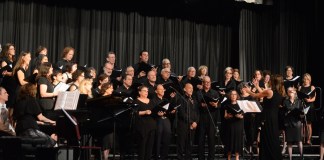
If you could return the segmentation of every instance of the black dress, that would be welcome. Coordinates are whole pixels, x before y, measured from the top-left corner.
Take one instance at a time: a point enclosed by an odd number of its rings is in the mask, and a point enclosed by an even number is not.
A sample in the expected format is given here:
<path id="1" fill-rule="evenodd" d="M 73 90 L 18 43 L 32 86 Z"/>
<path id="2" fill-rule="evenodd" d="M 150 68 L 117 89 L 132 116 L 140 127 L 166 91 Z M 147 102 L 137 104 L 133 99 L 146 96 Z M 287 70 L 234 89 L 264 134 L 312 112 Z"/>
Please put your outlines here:
<path id="1" fill-rule="evenodd" d="M 17 84 L 13 77 L 14 76 L 4 76 L 1 84 L 6 90 L 9 95 L 8 100 L 6 103 L 7 104 L 7 108 L 13 108 L 15 100 L 16 100 L 16 90 Z M 5 61 L 10 68 L 10 69 L 6 71 L 11 72 L 12 72 L 14 67 L 16 63 L 16 61 L 12 62 L 10 60 L 6 59 L 2 61 Z"/>
<path id="2" fill-rule="evenodd" d="M 53 93 L 54 91 L 54 87 L 52 83 L 45 77 L 41 77 L 38 79 L 37 86 L 37 94 L 38 102 L 42 111 L 44 116 L 50 119 L 55 120 L 57 119 L 57 113 L 53 111 L 55 101 L 54 97 L 41 97 L 40 94 L 40 85 L 42 84 L 47 86 L 47 88 L 46 92 L 49 93 Z"/>
<path id="3" fill-rule="evenodd" d="M 283 98 L 277 91 L 273 91 L 273 97 L 269 99 L 265 97 L 263 103 L 263 107 L 262 120 L 261 120 L 263 124 L 261 129 L 260 136 L 260 160 L 281 160 L 282 158 L 281 152 L 280 149 L 279 137 L 278 116 L 278 110 L 280 105 L 282 104 Z"/>
<path id="4" fill-rule="evenodd" d="M 148 160 L 151 158 L 152 154 L 153 147 L 154 141 L 155 131 L 157 127 L 156 125 L 156 121 L 154 120 L 152 115 L 146 115 L 140 116 L 138 115 L 136 119 L 135 128 L 138 134 L 138 155 L 139 155 L 138 159 L 141 160 Z M 133 103 L 138 104 L 138 111 L 152 110 L 154 106 L 154 104 L 150 100 L 148 104 L 147 104 L 140 101 L 141 100 L 136 99 Z"/>
<path id="5" fill-rule="evenodd" d="M 314 103 L 312 102 L 305 102 L 305 106 L 303 107 L 307 108 L 310 107 L 306 115 L 306 120 L 309 122 L 313 122 L 315 118 L 315 116 Z M 306 93 L 306 94 L 312 91 L 311 88 L 311 86 L 306 87 L 302 86 L 301 85 L 300 92 Z"/>
<path id="6" fill-rule="evenodd" d="M 235 117 L 235 115 L 233 115 L 233 118 L 227 119 L 226 120 L 226 124 L 227 124 L 225 128 L 226 132 L 225 151 L 225 153 L 231 152 L 232 153 L 237 153 L 235 152 L 241 153 L 241 152 L 243 148 L 243 133 L 244 123 L 244 119 L 240 119 Z M 238 104 L 233 104 L 229 103 L 224 109 L 227 111 L 231 109 L 229 108 L 232 108 L 236 110 L 240 110 L 240 106 L 239 108 Z"/>
<path id="7" fill-rule="evenodd" d="M 285 112 L 284 123 L 285 126 L 286 140 L 288 143 L 299 142 L 302 140 L 301 129 L 302 125 L 300 116 L 302 112 L 303 109 L 302 108 L 301 101 L 297 99 L 293 102 L 292 102 L 288 99 L 286 99 L 283 104 Z"/>

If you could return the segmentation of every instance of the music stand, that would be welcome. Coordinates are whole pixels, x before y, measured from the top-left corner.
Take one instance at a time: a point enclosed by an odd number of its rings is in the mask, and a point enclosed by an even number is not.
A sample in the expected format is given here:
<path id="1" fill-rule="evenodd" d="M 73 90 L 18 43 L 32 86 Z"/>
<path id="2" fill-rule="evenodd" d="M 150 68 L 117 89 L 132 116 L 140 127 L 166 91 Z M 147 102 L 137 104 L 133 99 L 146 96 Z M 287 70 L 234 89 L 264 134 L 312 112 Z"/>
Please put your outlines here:
<path id="1" fill-rule="evenodd" d="M 118 118 L 128 111 L 133 110 L 134 105 L 132 104 L 127 103 L 123 102 L 122 97 L 117 97 L 105 96 L 103 97 L 96 98 L 88 101 L 87 105 L 92 114 L 92 116 L 91 120 L 96 124 L 97 128 L 103 128 L 107 129 L 112 128 L 113 132 L 113 147 L 112 149 L 114 150 L 113 155 L 113 159 L 115 160 L 115 154 L 116 150 L 115 146 L 116 138 L 115 136 L 116 132 L 116 122 Z M 113 125 L 111 127 L 111 121 Z"/>
<path id="2" fill-rule="evenodd" d="M 245 113 L 261 113 L 263 108 L 262 107 L 259 102 L 259 101 L 243 100 L 237 100 L 237 103 L 242 111 Z M 244 123 L 243 124 L 243 132 L 244 132 L 243 137 L 243 144 L 242 159 L 244 159 L 244 154 L 245 156 L 244 151 L 245 145 L 244 141 L 246 137 L 246 133 L 244 131 Z M 250 159 L 252 159 L 253 154 L 250 154 Z"/>

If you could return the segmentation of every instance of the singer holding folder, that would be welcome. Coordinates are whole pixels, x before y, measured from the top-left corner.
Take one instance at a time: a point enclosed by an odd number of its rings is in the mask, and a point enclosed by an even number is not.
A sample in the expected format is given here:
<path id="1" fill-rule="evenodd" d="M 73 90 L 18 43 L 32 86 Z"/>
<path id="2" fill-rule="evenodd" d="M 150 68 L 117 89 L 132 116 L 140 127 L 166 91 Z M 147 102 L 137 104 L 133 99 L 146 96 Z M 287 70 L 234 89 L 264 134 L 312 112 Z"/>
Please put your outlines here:
<path id="1" fill-rule="evenodd" d="M 168 110 L 171 108 L 166 109 L 161 106 L 166 103 L 170 105 L 170 103 L 167 99 L 163 98 L 165 90 L 162 84 L 158 84 L 155 90 L 156 94 L 152 100 L 154 104 L 154 108 L 158 108 L 157 111 L 156 117 L 157 125 L 156 139 L 155 143 L 156 147 L 156 159 L 160 159 L 163 160 L 167 159 L 168 155 L 169 143 L 170 145 L 171 139 L 171 126 L 170 119 L 167 117 L 171 114 L 175 114 L 175 110 Z"/>
<path id="2" fill-rule="evenodd" d="M 225 133 L 227 134 L 225 140 L 226 138 L 225 145 L 225 153 L 227 153 L 227 158 L 230 160 L 231 158 L 232 153 L 235 153 L 235 160 L 239 160 L 239 154 L 241 153 L 243 146 L 243 136 L 244 120 L 243 111 L 242 111 L 237 103 L 237 101 L 239 98 L 239 96 L 236 90 L 233 90 L 229 92 L 230 102 L 224 107 L 225 113 L 224 117 L 227 122 L 225 123 L 227 124 L 225 127 L 226 132 Z"/>
<path id="3" fill-rule="evenodd" d="M 217 120 L 219 114 L 218 107 L 218 100 L 219 96 L 218 92 L 212 89 L 211 88 L 211 80 L 209 76 L 204 76 L 202 80 L 203 89 L 198 91 L 199 113 L 200 113 L 199 120 L 199 125 L 198 129 L 199 139 L 198 145 L 199 151 L 199 159 L 201 160 L 206 158 L 204 158 L 205 150 L 205 137 L 207 134 L 208 140 L 208 160 L 212 160 L 215 159 L 215 145 L 216 139 L 215 139 Z"/>
<path id="4" fill-rule="evenodd" d="M 305 104 L 304 104 L 305 106 L 303 107 L 307 108 L 309 107 L 308 111 L 306 114 L 306 120 L 307 120 L 305 128 L 303 129 L 304 133 L 305 136 L 306 134 L 306 144 L 311 145 L 312 129 L 312 123 L 315 119 L 315 116 L 314 103 L 316 99 L 316 92 L 314 96 L 310 96 L 302 99 Z M 311 83 L 311 76 L 309 73 L 305 73 L 303 76 L 303 82 L 301 86 L 299 87 L 298 91 L 302 92 L 306 94 L 310 93 L 311 91 L 315 90 L 315 88 Z"/>

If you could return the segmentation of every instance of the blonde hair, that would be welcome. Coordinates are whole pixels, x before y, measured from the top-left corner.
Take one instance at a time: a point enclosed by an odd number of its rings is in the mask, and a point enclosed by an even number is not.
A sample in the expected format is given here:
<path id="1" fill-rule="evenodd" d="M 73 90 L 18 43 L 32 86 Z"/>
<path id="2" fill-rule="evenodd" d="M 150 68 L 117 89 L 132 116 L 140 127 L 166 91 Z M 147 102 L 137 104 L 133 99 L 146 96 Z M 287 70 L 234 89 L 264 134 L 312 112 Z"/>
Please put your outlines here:
<path id="1" fill-rule="evenodd" d="M 311 75 L 309 73 L 305 73 L 303 76 L 303 78 L 305 78 L 309 80 L 311 83 L 312 80 Z"/>
<path id="2" fill-rule="evenodd" d="M 232 71 L 233 74 L 233 68 L 231 67 L 226 67 L 224 71 L 224 75 L 225 74 L 229 71 Z"/>
<path id="3" fill-rule="evenodd" d="M 81 81 L 79 88 L 80 94 L 87 94 L 89 98 L 92 98 L 93 97 L 91 89 L 90 90 L 86 90 L 88 89 L 84 86 L 91 84 L 89 85 L 92 85 L 92 81 L 89 79 L 85 79 Z"/>
<path id="4" fill-rule="evenodd" d="M 201 65 L 198 69 L 198 74 L 201 75 L 203 69 L 206 69 L 206 75 L 208 75 L 208 67 L 205 65 Z"/>

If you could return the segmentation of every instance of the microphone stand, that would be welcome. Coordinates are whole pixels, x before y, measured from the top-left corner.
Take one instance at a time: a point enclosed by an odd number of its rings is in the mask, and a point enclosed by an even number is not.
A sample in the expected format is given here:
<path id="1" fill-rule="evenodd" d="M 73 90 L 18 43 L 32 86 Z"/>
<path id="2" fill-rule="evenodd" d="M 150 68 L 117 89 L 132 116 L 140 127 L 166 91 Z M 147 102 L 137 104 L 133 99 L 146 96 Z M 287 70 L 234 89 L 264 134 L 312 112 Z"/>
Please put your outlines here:
<path id="1" fill-rule="evenodd" d="M 306 129 L 308 135 L 309 133 L 309 131 L 307 125 L 307 119 L 306 115 L 307 117 L 307 113 L 305 113 L 305 108 L 307 108 L 306 104 L 304 100 L 303 98 L 301 101 L 303 107 L 304 119 L 304 123 L 305 121 L 304 126 Z M 305 139 L 305 135 L 306 135 L 304 132 L 304 137 Z"/>
<path id="2" fill-rule="evenodd" d="M 218 129 L 215 123 L 214 124 L 214 120 L 209 109 L 209 104 L 207 104 L 205 99 L 204 98 L 203 94 L 202 93 L 200 89 L 199 92 L 202 97 L 203 102 L 207 105 L 206 107 L 209 117 L 212 122 L 213 126 L 215 129 L 216 135 L 218 131 Z M 215 154 L 217 150 L 217 149 L 216 147 L 215 150 Z M 218 155 L 216 159 L 218 160 Z"/>
<path id="3" fill-rule="evenodd" d="M 322 109 L 322 89 L 320 87 L 316 87 L 314 88 L 319 90 L 320 97 L 319 95 L 320 100 L 319 104 L 320 102 L 320 107 L 317 109 L 314 110 L 318 110 L 322 112 L 323 112 Z"/>
<path id="4" fill-rule="evenodd" d="M 174 88 L 171 86 L 169 87 L 171 88 L 175 91 L 177 95 L 180 95 L 181 99 L 185 102 L 187 106 L 186 108 L 188 116 L 187 115 L 187 120 L 186 124 L 187 122 L 189 141 L 189 145 L 191 151 L 192 146 L 191 141 L 191 131 L 189 123 L 190 123 L 190 115 L 189 102 L 185 99 L 183 95 L 181 95 L 179 91 L 178 91 Z M 186 151 L 184 151 L 185 153 L 185 157 L 186 155 Z M 185 146 L 187 145 L 186 143 Z"/>

